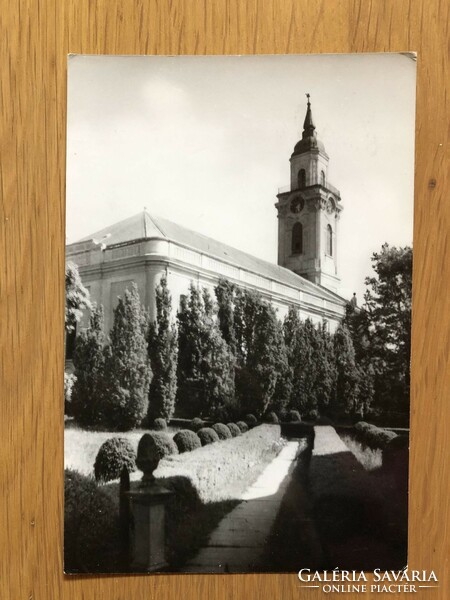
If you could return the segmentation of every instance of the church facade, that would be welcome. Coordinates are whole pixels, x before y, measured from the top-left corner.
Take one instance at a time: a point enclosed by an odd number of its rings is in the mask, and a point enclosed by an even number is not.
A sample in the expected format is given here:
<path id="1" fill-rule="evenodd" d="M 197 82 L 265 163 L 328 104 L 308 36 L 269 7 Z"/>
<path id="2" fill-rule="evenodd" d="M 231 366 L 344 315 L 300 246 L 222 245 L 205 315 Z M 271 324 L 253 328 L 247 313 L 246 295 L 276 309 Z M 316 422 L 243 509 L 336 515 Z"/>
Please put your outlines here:
<path id="1" fill-rule="evenodd" d="M 328 156 L 316 133 L 309 98 L 301 140 L 296 145 L 290 160 L 290 186 L 278 193 L 276 207 L 278 214 L 278 264 L 272 264 L 170 221 L 153 215 L 145 211 L 96 232 L 66 247 L 66 261 L 77 264 L 84 285 L 89 290 L 92 301 L 104 306 L 106 331 L 112 326 L 114 309 L 120 296 L 134 283 L 138 286 L 142 301 L 147 307 L 153 319 L 155 315 L 155 288 L 163 275 L 167 277 L 174 313 L 178 310 L 181 296 L 186 294 L 191 282 L 212 292 L 219 279 L 224 278 L 244 288 L 256 290 L 277 309 L 279 318 L 284 318 L 290 305 L 296 306 L 302 319 L 310 318 L 315 324 L 325 323 L 330 331 L 334 332 L 345 313 L 346 300 L 339 295 L 338 256 L 339 241 L 338 224 L 342 208 L 340 193 L 328 183 Z"/>

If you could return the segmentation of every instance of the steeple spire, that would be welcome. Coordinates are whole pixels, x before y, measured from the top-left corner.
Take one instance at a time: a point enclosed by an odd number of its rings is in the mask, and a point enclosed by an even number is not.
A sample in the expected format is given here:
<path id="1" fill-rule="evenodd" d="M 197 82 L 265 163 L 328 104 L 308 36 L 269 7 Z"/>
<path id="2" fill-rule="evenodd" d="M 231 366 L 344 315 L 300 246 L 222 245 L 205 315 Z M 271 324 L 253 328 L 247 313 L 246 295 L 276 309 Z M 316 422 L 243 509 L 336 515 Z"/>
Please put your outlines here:
<path id="1" fill-rule="evenodd" d="M 294 151 L 291 158 L 295 156 L 313 151 L 321 153 L 327 157 L 323 144 L 317 137 L 316 128 L 313 121 L 310 98 L 310 94 L 306 92 L 307 102 L 307 108 L 303 126 L 302 138 L 297 143 L 294 148 Z"/>
<path id="2" fill-rule="evenodd" d="M 302 137 L 304 139 L 308 137 L 316 136 L 315 130 L 315 126 L 313 120 L 311 108 L 310 95 L 309 93 L 306 93 L 307 101 L 307 110 L 303 126 L 303 130 Z"/>

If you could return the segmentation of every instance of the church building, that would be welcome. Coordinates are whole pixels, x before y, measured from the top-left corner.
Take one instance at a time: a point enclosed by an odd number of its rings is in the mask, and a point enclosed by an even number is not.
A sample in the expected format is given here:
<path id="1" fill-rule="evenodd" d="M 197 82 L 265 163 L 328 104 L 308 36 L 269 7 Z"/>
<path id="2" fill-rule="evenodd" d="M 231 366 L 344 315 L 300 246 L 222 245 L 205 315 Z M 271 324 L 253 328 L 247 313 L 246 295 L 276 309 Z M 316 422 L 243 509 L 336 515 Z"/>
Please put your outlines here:
<path id="1" fill-rule="evenodd" d="M 106 331 L 112 326 L 114 309 L 119 298 L 133 282 L 137 284 L 142 302 L 148 307 L 152 319 L 155 315 L 155 289 L 162 275 L 166 275 L 171 294 L 174 314 L 178 309 L 181 296 L 187 293 L 190 282 L 209 289 L 214 296 L 214 287 L 222 277 L 242 287 L 256 290 L 276 308 L 280 319 L 285 316 L 290 305 L 296 306 L 302 319 L 310 318 L 315 324 L 325 323 L 330 332 L 334 332 L 345 313 L 346 300 L 338 294 L 339 284 L 338 262 L 339 254 L 339 219 L 342 208 L 340 194 L 328 181 L 328 157 L 323 144 L 317 137 L 308 94 L 307 110 L 301 138 L 290 157 L 290 186 L 279 191 L 275 205 L 278 215 L 278 264 L 273 264 L 145 211 L 102 229 L 66 247 L 66 261 L 77 264 L 84 285 L 90 292 L 91 300 L 104 306 Z"/>

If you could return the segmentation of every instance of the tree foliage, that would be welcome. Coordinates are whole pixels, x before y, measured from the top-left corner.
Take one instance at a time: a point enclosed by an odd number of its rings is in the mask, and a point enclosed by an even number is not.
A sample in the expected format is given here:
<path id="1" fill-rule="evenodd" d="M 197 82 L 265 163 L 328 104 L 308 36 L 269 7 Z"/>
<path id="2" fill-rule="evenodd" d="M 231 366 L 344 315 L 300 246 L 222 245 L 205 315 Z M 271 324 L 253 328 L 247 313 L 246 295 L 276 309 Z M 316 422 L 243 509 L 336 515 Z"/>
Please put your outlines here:
<path id="1" fill-rule="evenodd" d="M 119 300 L 114 312 L 114 320 L 110 335 L 110 344 L 105 350 L 105 368 L 107 392 L 105 411 L 105 417 L 110 427 L 119 430 L 127 430 L 139 425 L 147 411 L 148 405 L 148 389 L 151 378 L 151 370 L 148 356 L 147 339 L 147 313 L 141 304 L 137 286 L 134 284 Z"/>
<path id="2" fill-rule="evenodd" d="M 358 361 L 366 374 L 362 382 L 369 397 L 373 396 L 373 408 L 377 413 L 390 414 L 391 418 L 407 420 L 409 410 L 411 333 L 412 271 L 412 247 L 397 248 L 384 244 L 379 252 L 373 254 L 372 259 L 374 275 L 365 279 L 367 289 L 364 297 L 365 303 L 361 309 L 348 308 L 345 321 L 352 335 Z"/>
<path id="3" fill-rule="evenodd" d="M 182 410 L 186 416 L 213 415 L 225 408 L 232 408 L 234 397 L 234 359 L 233 354 L 223 338 L 216 319 L 214 304 L 210 295 L 206 290 L 201 291 L 191 283 L 187 297 L 182 297 L 178 320 L 179 343 L 178 378 L 179 391 L 178 398 Z"/>
<path id="4" fill-rule="evenodd" d="M 70 262 L 66 264 L 65 273 L 65 328 L 66 334 L 75 331 L 77 323 L 79 322 L 83 314 L 83 310 L 90 309 L 91 305 L 89 293 L 82 283 L 77 267 L 74 263 Z"/>
<path id="5" fill-rule="evenodd" d="M 91 426 L 102 426 L 104 415 L 105 383 L 104 377 L 105 373 L 105 361 L 104 346 L 105 342 L 103 308 L 94 306 L 91 313 L 88 329 L 79 334 L 73 358 L 75 379 L 72 391 L 71 405 L 71 413 L 80 425 Z"/>
<path id="6" fill-rule="evenodd" d="M 156 320 L 149 325 L 148 340 L 148 349 L 153 377 L 150 385 L 149 404 L 148 414 L 151 421 L 159 417 L 169 419 L 174 415 L 177 386 L 178 337 L 176 325 L 171 322 L 171 311 L 172 305 L 166 277 L 164 275 L 156 289 Z"/>

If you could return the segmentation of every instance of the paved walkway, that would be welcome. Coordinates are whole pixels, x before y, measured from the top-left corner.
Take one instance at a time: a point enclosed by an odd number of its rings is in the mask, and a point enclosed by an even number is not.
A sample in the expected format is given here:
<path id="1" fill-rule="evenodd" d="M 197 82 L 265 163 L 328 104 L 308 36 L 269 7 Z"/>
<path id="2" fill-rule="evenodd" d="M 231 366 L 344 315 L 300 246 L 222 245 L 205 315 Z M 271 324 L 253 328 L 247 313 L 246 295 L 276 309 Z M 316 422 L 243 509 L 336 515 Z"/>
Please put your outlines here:
<path id="1" fill-rule="evenodd" d="M 265 544 L 277 515 L 282 499 L 291 478 L 290 473 L 299 449 L 299 441 L 290 441 L 260 475 L 254 484 L 249 487 L 242 496 L 243 501 L 225 516 L 211 535 L 207 543 L 191 561 L 183 568 L 183 572 L 201 573 L 240 572 L 251 572 L 257 569 L 265 549 Z"/>

